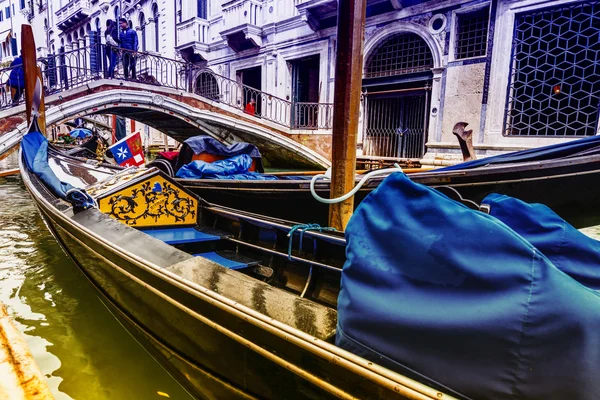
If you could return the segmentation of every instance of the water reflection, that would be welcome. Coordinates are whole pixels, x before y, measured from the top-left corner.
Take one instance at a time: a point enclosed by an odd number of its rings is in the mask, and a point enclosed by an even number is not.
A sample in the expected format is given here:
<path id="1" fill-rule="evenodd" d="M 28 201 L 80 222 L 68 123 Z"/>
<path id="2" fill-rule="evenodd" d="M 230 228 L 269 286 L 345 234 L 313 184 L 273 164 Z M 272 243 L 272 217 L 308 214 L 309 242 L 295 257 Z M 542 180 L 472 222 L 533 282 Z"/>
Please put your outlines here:
<path id="1" fill-rule="evenodd" d="M 96 295 L 95 290 L 72 262 L 66 257 L 44 225 L 22 184 L 18 178 L 0 178 L 0 298 L 19 325 L 42 372 L 47 378 L 52 391 L 57 399 L 164 399 L 164 393 L 171 399 L 192 399 L 190 395 L 155 362 L 112 316 Z"/>

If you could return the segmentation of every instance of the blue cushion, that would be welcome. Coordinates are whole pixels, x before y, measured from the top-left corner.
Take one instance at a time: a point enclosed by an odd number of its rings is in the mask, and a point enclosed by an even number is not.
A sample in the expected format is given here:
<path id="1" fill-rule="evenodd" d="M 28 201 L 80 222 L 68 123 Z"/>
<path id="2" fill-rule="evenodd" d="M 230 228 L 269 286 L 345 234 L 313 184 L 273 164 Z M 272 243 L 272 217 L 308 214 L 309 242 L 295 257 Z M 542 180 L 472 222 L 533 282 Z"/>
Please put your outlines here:
<path id="1" fill-rule="evenodd" d="M 338 304 L 338 334 L 335 341 L 339 346 L 397 371 L 430 383 L 448 387 L 475 399 L 560 399 L 590 399 L 600 397 L 600 334 L 600 293 L 582 285 L 558 269 L 542 252 L 497 218 L 465 207 L 431 188 L 414 183 L 403 174 L 394 172 L 358 206 L 345 231 L 348 242 Z"/>
<path id="2" fill-rule="evenodd" d="M 548 207 L 542 204 L 529 204 L 518 199 L 498 194 L 490 194 L 482 202 L 490 206 L 490 214 L 503 222 L 527 240 L 549 259 L 556 267 L 584 285 L 596 290 L 600 290 L 600 241 L 591 238 L 580 232 Z"/>
<path id="3" fill-rule="evenodd" d="M 168 244 L 175 245 L 173 244 L 195 243 L 200 242 L 215 241 L 220 239 L 220 237 L 198 231 L 192 227 L 186 228 L 174 228 L 164 229 L 144 230 L 143 232 L 158 239 L 163 241 Z"/>

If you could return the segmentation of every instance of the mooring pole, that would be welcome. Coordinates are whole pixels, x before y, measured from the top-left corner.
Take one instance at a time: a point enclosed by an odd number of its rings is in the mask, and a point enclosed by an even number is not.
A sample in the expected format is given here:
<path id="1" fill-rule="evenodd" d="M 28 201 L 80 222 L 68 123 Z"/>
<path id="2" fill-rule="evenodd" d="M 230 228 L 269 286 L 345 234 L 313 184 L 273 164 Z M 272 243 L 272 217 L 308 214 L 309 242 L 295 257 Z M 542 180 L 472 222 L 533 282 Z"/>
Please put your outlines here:
<path id="1" fill-rule="evenodd" d="M 31 118 L 33 95 L 35 88 L 37 77 L 37 67 L 36 50 L 32 27 L 29 25 L 23 24 L 21 28 L 21 49 L 25 82 L 25 92 L 26 112 L 28 124 L 31 122 Z"/>
<path id="2" fill-rule="evenodd" d="M 332 165 L 331 198 L 342 196 L 351 190 L 355 185 L 356 151 L 362 80 L 363 52 L 363 40 L 367 0 L 340 0 L 338 4 L 336 65 L 335 72 L 334 106 L 332 142 Z M 329 225 L 339 230 L 344 230 L 353 212 L 354 201 L 353 197 L 345 201 L 331 205 L 329 212 Z"/>

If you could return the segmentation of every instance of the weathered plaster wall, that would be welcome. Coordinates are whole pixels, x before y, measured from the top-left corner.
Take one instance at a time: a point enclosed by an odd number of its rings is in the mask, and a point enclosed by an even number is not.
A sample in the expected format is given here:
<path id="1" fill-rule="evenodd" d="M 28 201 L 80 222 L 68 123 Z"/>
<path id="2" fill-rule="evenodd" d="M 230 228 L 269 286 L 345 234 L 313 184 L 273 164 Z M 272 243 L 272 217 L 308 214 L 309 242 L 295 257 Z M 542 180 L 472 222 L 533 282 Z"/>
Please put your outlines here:
<path id="1" fill-rule="evenodd" d="M 474 139 L 478 134 L 480 124 L 482 95 L 485 67 L 485 63 L 477 63 L 477 64 L 457 66 L 448 68 L 447 72 L 445 92 L 445 101 L 444 116 L 442 122 L 442 133 L 441 142 L 456 142 L 456 138 L 452 133 L 453 126 L 458 122 L 465 122 L 469 123 L 469 129 L 473 129 Z"/>

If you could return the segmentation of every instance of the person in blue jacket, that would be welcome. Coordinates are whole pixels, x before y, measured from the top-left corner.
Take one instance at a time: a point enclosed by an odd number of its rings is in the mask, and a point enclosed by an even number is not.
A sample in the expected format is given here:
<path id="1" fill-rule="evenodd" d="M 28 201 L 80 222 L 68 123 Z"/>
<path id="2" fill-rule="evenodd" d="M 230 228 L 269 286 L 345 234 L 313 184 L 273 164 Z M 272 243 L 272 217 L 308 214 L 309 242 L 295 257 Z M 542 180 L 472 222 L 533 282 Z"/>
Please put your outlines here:
<path id="1" fill-rule="evenodd" d="M 138 50 L 138 37 L 136 32 L 128 26 L 127 20 L 124 18 L 119 19 L 121 31 L 119 36 L 120 46 L 121 48 L 127 50 L 123 52 L 122 60 L 124 72 L 124 76 L 127 80 L 131 74 L 131 78 L 136 80 L 136 59 L 135 55 Z"/>
<path id="2" fill-rule="evenodd" d="M 10 66 L 11 70 L 7 84 L 11 89 L 13 106 L 19 103 L 20 98 L 24 91 L 25 85 L 25 81 L 23 65 L 22 57 L 20 56 L 13 60 Z"/>

